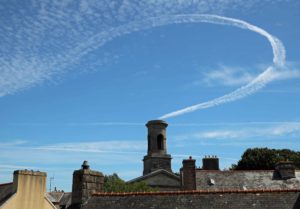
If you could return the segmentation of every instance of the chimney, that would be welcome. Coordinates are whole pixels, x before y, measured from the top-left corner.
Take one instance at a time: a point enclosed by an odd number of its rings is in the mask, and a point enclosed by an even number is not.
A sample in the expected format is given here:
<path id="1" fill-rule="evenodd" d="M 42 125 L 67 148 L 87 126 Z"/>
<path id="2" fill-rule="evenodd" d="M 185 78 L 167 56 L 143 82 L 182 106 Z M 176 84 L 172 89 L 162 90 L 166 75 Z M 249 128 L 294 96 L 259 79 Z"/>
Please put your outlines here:
<path id="1" fill-rule="evenodd" d="M 195 190 L 196 188 L 196 170 L 195 161 L 197 161 L 190 156 L 189 159 L 186 159 L 182 161 L 183 166 L 180 171 L 181 181 L 181 189 L 184 190 Z"/>
<path id="2" fill-rule="evenodd" d="M 13 190 L 17 193 L 15 198 L 17 203 L 16 208 L 33 208 L 31 209 L 40 208 L 44 208 L 46 203 L 45 204 L 46 182 L 46 178 L 47 174 L 44 172 L 35 171 L 29 170 L 16 170 L 15 172 L 14 170 L 13 185 Z M 26 200 L 25 202 L 23 201 Z"/>
<path id="3" fill-rule="evenodd" d="M 81 209 L 83 204 L 91 197 L 93 193 L 98 192 L 102 192 L 103 190 L 104 177 L 102 173 L 97 171 L 90 170 L 90 166 L 89 166 L 87 161 L 83 161 L 82 168 L 78 170 L 75 170 L 73 174 L 72 196 L 72 200 L 71 207 L 73 209 Z"/>
<path id="4" fill-rule="evenodd" d="M 202 169 L 205 170 L 219 170 L 219 158 L 218 160 L 217 156 L 205 156 L 202 160 Z"/>
<path id="5" fill-rule="evenodd" d="M 287 180 L 285 179 L 295 178 L 295 167 L 292 161 L 282 161 L 278 163 L 277 163 L 275 167 L 276 172 L 278 173 L 281 178 L 282 179 Z"/>

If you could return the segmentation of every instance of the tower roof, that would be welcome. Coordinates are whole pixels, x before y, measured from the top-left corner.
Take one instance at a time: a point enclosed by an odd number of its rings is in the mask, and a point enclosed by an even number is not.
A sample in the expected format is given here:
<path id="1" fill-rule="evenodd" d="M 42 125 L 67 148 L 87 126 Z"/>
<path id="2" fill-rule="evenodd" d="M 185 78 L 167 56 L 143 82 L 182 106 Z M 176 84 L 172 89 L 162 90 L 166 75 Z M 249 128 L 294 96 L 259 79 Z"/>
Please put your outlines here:
<path id="1" fill-rule="evenodd" d="M 153 125 L 163 125 L 167 127 L 168 125 L 168 123 L 166 121 L 162 120 L 151 120 L 149 121 L 148 121 L 146 125 L 147 127 Z"/>

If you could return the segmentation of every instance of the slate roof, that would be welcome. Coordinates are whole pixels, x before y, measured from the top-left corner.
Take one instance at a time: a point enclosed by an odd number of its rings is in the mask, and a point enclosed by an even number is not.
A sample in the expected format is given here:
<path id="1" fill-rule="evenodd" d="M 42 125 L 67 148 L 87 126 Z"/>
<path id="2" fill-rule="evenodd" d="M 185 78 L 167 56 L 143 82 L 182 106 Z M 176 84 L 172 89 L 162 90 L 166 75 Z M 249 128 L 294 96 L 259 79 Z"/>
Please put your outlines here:
<path id="1" fill-rule="evenodd" d="M 277 172 L 273 170 L 262 170 L 240 171 L 223 171 L 209 170 L 205 170 L 197 169 L 196 172 L 196 189 L 199 190 L 207 189 L 212 190 L 218 190 L 239 189 L 243 190 L 252 189 L 291 189 L 300 188 L 300 171 L 295 171 L 296 178 L 286 179 L 288 180 L 282 180 L 279 176 Z"/>
<path id="2" fill-rule="evenodd" d="M 67 208 L 71 205 L 71 201 L 72 193 L 70 192 L 66 193 L 65 192 L 61 199 L 60 201 L 60 205 L 62 206 L 66 206 L 64 207 Z"/>
<path id="3" fill-rule="evenodd" d="M 7 183 L 5 184 L 0 184 L 0 206 L 2 205 L 14 194 L 13 189 L 13 183 Z"/>
<path id="4" fill-rule="evenodd" d="M 58 205 L 59 205 L 59 208 L 68 208 L 71 204 L 71 198 L 72 194 L 71 192 L 65 193 L 66 192 L 62 192 L 58 191 L 60 192 L 52 192 L 46 193 L 46 196 L 53 204 Z"/>
<path id="5" fill-rule="evenodd" d="M 59 203 L 64 194 L 63 192 L 48 192 L 50 193 L 46 193 L 46 197 L 53 203 Z"/>
<path id="6" fill-rule="evenodd" d="M 161 192 L 154 192 L 122 193 L 96 193 L 89 199 L 88 203 L 84 205 L 83 209 L 96 209 L 103 208 L 107 209 L 126 208 L 144 208 L 148 209 L 152 208 L 167 209 L 175 209 L 173 208 L 182 209 L 226 209 L 300 209 L 300 189 L 294 189 L 292 190 L 248 190 L 210 191 L 205 190 L 199 191 L 195 190 L 191 191 Z"/>

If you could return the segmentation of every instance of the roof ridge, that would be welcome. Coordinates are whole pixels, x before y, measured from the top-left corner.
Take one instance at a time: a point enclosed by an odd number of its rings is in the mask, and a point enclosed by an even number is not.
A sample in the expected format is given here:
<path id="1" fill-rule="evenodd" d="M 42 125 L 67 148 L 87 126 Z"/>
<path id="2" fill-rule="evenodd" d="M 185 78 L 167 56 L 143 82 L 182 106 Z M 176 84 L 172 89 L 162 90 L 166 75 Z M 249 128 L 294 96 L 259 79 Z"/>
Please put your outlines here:
<path id="1" fill-rule="evenodd" d="M 146 178 L 157 174 L 161 172 L 163 172 L 169 175 L 170 176 L 175 177 L 179 179 L 181 178 L 175 174 L 174 173 L 164 169 L 158 169 L 145 175 L 140 176 L 130 180 L 125 183 L 130 183 Z"/>
<path id="2" fill-rule="evenodd" d="M 195 190 L 175 191 L 168 191 L 148 192 L 127 192 L 113 193 L 115 192 L 109 193 L 101 192 L 91 194 L 94 196 L 136 196 L 157 195 L 181 195 L 200 194 L 209 194 L 216 193 L 220 194 L 235 193 L 270 193 L 289 192 L 300 192 L 300 189 L 254 189 L 242 190 L 238 189 L 232 190 L 227 190 L 221 189 L 223 190 Z"/>
<path id="3" fill-rule="evenodd" d="M 0 184 L 0 186 L 4 186 L 9 185 L 14 183 L 12 182 L 8 182 L 10 183 L 4 183 Z"/>

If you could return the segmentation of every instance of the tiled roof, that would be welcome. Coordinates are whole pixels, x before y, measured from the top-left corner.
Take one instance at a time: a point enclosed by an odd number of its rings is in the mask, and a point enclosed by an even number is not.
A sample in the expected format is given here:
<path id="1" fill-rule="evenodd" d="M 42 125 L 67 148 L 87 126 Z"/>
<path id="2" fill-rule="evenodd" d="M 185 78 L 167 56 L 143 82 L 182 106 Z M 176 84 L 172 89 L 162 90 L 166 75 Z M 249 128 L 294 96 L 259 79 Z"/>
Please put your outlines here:
<path id="1" fill-rule="evenodd" d="M 147 196 L 151 195 L 158 196 L 163 195 L 161 196 L 168 195 L 182 195 L 203 194 L 219 194 L 240 193 L 279 193 L 296 192 L 300 192 L 300 188 L 298 189 L 261 189 L 241 190 L 236 189 L 228 190 L 197 190 L 177 191 L 170 191 L 150 192 L 124 192 L 116 193 L 118 192 L 106 193 L 94 193 L 93 196 Z"/>

